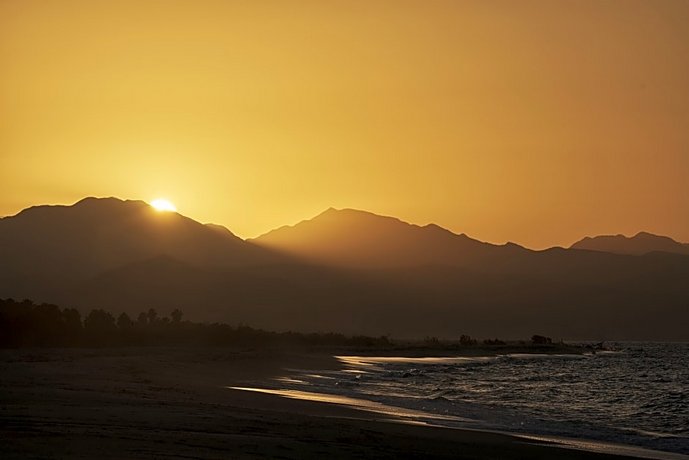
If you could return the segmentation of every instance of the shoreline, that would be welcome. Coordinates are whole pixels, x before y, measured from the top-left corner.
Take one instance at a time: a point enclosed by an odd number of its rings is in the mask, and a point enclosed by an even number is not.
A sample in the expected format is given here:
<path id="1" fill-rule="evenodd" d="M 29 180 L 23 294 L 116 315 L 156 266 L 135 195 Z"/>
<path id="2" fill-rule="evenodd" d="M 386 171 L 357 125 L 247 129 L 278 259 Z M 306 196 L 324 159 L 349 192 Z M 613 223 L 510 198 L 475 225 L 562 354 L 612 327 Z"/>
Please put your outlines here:
<path id="1" fill-rule="evenodd" d="M 341 395 L 309 392 L 296 390 L 284 390 L 264 388 L 238 387 L 227 387 L 235 391 L 255 393 L 296 400 L 312 402 L 318 404 L 331 404 L 364 412 L 360 420 L 376 420 L 380 422 L 405 424 L 421 426 L 431 429 L 446 429 L 484 434 L 492 434 L 514 438 L 516 442 L 522 441 L 554 447 L 598 454 L 606 454 L 623 457 L 664 460 L 688 460 L 689 456 L 677 453 L 655 450 L 637 446 L 587 439 L 532 433 L 515 432 L 448 425 L 442 422 L 447 421 L 462 422 L 460 417 L 440 415 Z"/>
<path id="2" fill-rule="evenodd" d="M 0 448 L 6 459 L 43 457 L 62 458 L 156 458 L 266 458 L 349 458 L 353 457 L 398 458 L 413 456 L 428 458 L 577 458 L 606 459 L 635 458 L 627 455 L 578 450 L 554 440 L 521 437 L 515 434 L 404 423 L 376 414 L 341 405 L 288 399 L 273 395 L 257 394 L 226 388 L 260 382 L 268 383 L 285 374 L 285 369 L 337 370 L 341 365 L 332 355 L 292 352 L 272 352 L 220 349 L 161 348 L 157 349 L 41 349 L 0 351 Z"/>

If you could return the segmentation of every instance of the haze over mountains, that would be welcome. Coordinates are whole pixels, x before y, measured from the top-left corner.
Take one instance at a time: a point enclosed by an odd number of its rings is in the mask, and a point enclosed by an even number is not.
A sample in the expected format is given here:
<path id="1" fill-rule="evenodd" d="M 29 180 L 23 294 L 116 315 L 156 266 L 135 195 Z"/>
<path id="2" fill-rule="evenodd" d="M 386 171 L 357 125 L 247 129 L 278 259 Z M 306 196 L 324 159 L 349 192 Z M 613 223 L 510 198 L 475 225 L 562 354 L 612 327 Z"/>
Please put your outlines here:
<path id="1" fill-rule="evenodd" d="M 37 206 L 0 220 L 0 297 L 29 298 L 85 308 L 101 307 L 133 314 L 152 307 L 164 312 L 180 307 L 190 319 L 248 324 L 277 330 L 328 331 L 409 337 L 438 336 L 451 337 L 466 333 L 481 337 L 524 338 L 536 333 L 572 339 L 644 339 L 687 340 L 689 315 L 689 260 L 685 244 L 643 233 L 632 238 L 614 237 L 585 238 L 568 249 L 556 248 L 537 252 L 512 244 L 493 246 L 430 224 L 422 227 L 362 211 L 332 209 L 292 227 L 282 227 L 252 240 L 242 240 L 223 227 L 202 224 L 175 213 L 159 213 L 142 201 L 87 198 L 71 206 Z"/>
<path id="2" fill-rule="evenodd" d="M 457 234 L 433 224 L 421 227 L 404 222 L 396 218 L 376 215 L 368 212 L 350 209 L 336 210 L 331 208 L 312 219 L 303 221 L 297 225 L 281 227 L 250 241 L 260 246 L 280 251 L 313 262 L 337 266 L 363 268 L 396 268 L 433 265 L 462 267 L 481 266 L 499 257 L 505 258 L 525 253 L 529 251 L 514 244 L 498 246 L 478 241 L 463 234 Z"/>

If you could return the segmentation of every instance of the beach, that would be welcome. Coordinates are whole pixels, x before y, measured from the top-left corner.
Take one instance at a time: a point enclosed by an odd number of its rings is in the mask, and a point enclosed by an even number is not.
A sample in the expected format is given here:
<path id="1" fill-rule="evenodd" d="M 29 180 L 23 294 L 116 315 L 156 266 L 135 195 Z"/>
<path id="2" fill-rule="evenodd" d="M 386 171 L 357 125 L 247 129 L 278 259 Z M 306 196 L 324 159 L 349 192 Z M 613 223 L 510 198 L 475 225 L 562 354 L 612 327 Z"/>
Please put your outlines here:
<path id="1" fill-rule="evenodd" d="M 402 458 L 464 458 L 469 459 L 510 458 L 625 458 L 620 456 L 566 448 L 559 444 L 503 434 L 411 424 L 398 417 L 329 403 L 293 399 L 251 391 L 236 390 L 231 387 L 251 387 L 263 381 L 267 387 L 293 369 L 337 369 L 341 364 L 331 353 L 302 351 L 244 350 L 217 348 L 119 348 L 115 349 L 40 349 L 0 351 L 0 449 L 5 459 L 24 458 Z"/>

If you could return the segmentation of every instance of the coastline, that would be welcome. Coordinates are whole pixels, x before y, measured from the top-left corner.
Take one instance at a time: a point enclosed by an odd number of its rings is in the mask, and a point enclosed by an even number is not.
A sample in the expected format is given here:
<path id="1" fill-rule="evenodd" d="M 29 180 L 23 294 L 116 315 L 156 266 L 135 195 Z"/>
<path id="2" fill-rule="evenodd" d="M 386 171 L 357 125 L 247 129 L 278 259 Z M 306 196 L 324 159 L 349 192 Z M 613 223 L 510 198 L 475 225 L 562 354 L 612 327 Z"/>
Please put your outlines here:
<path id="1" fill-rule="evenodd" d="M 90 458 L 96 456 L 103 458 L 267 458 L 349 458 L 353 457 L 386 458 L 415 457 L 434 458 L 631 458 L 643 449 L 594 452 L 564 440 L 408 423 L 392 414 L 365 411 L 345 405 L 285 398 L 274 395 L 228 389 L 272 380 L 285 374 L 285 369 L 338 369 L 342 365 L 332 355 L 318 353 L 232 350 L 217 348 L 123 348 L 119 349 L 41 349 L 0 351 L 0 447 L 4 458 Z"/>

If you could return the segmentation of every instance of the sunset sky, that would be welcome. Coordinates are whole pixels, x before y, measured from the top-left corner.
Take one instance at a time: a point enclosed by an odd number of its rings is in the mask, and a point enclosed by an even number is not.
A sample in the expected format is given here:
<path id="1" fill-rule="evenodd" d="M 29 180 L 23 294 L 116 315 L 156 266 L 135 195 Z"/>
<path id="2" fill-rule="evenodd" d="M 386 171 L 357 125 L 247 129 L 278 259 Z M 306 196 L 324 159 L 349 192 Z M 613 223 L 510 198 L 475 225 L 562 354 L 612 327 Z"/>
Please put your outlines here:
<path id="1" fill-rule="evenodd" d="M 363 209 L 421 224 L 432 222 L 489 242 L 513 241 L 535 248 L 570 244 L 585 235 L 649 231 L 689 240 L 689 1 L 552 1 L 355 1 L 145 1 L 58 1 L 0 0 L 0 217 L 35 204 L 70 204 L 86 196 L 112 196 L 150 201 L 161 196 L 173 201 L 181 213 L 203 222 L 223 224 L 241 237 L 254 237 L 280 225 L 296 223 L 329 207 Z"/>

